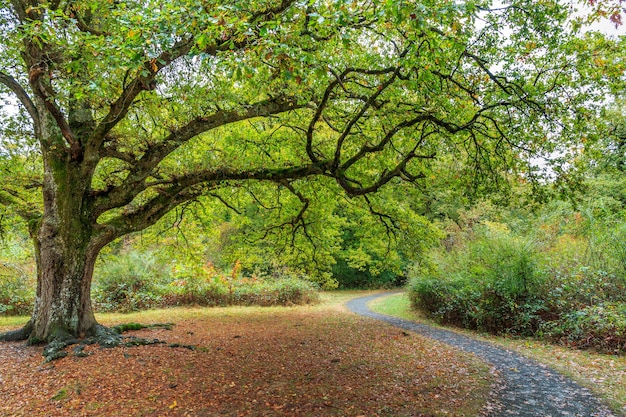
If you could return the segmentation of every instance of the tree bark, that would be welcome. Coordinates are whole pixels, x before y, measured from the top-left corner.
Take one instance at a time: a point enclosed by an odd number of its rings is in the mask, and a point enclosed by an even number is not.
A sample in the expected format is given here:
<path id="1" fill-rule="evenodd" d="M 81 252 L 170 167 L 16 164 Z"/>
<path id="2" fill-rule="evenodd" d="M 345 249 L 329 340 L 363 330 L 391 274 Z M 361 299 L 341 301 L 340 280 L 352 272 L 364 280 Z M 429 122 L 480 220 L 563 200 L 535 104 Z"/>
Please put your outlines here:
<path id="1" fill-rule="evenodd" d="M 30 323 L 29 343 L 36 343 L 73 340 L 96 332 L 97 324 L 92 307 L 90 293 L 94 267 L 97 255 L 104 244 L 95 232 L 93 216 L 88 197 L 92 173 L 85 171 L 85 165 L 71 157 L 66 148 L 51 146 L 43 152 L 44 162 L 44 174 L 43 193 L 44 211 L 40 222 L 32 228 L 31 233 L 35 248 L 37 265 L 37 286 L 34 310 Z"/>

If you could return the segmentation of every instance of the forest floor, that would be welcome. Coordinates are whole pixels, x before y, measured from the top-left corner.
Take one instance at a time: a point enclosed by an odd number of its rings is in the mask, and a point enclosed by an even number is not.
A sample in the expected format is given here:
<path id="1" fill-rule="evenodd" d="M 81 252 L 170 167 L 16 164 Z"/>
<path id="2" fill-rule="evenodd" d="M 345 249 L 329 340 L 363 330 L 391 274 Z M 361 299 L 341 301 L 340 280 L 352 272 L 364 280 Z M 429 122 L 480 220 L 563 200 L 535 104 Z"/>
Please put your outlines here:
<path id="1" fill-rule="evenodd" d="M 474 356 L 403 330 L 349 313 L 342 302 L 359 294 L 352 292 L 324 295 L 320 305 L 282 308 L 176 308 L 123 315 L 101 315 L 99 320 L 108 326 L 132 321 L 145 324 L 171 322 L 175 324 L 171 330 L 156 328 L 130 332 L 134 336 L 164 340 L 169 344 L 194 345 L 196 349 L 158 345 L 104 349 L 91 345 L 85 349 L 86 356 L 70 356 L 48 363 L 43 362 L 42 346 L 29 347 L 22 343 L 0 343 L 0 415 L 5 416 L 417 416 L 477 416 L 485 405 L 494 380 L 489 368 Z M 0 320 L 0 332 L 17 327 L 20 319 Z"/>

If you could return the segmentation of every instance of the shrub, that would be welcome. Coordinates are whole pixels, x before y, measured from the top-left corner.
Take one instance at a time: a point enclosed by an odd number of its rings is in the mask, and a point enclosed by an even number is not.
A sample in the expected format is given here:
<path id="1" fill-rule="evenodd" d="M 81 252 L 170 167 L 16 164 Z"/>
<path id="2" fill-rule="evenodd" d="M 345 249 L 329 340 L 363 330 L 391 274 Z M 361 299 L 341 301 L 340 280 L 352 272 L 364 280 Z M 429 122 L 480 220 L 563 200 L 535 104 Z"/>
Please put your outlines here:
<path id="1" fill-rule="evenodd" d="M 168 285 L 163 298 L 163 304 L 166 306 L 179 305 L 188 305 L 192 304 L 206 306 L 211 306 L 226 305 L 228 297 L 228 287 L 211 263 L 201 267 L 197 266 L 193 267 L 182 265 L 175 268 L 173 279 Z"/>
<path id="2" fill-rule="evenodd" d="M 202 268 L 180 270 L 163 299 L 164 305 L 174 305 L 193 304 L 214 306 L 239 305 L 255 305 L 264 306 L 287 305 L 299 305 L 313 303 L 319 299 L 318 288 L 303 275 L 299 275 L 286 269 L 275 270 L 270 274 L 247 277 L 240 277 L 237 263 L 230 274 L 221 274 L 209 263 Z"/>
<path id="3" fill-rule="evenodd" d="M 412 272 L 409 289 L 412 304 L 440 322 L 496 333 L 533 335 L 577 347 L 591 347 L 603 351 L 624 353 L 626 332 L 626 275 L 624 269 L 624 225 L 595 223 L 593 228 L 582 216 L 573 215 L 571 222 L 573 226 L 563 233 L 556 233 L 548 239 L 541 237 L 527 239 L 509 232 L 503 227 L 485 222 L 483 226 L 474 227 L 472 236 L 462 244 L 434 250 L 425 266 Z M 583 236 L 570 233 L 577 227 L 587 233 Z"/>
<path id="4" fill-rule="evenodd" d="M 160 284 L 164 281 L 165 273 L 167 266 L 160 262 L 153 253 L 145 253 L 133 251 L 116 256 L 111 256 L 100 265 L 95 274 L 92 298 L 96 308 L 103 311 L 134 311 L 159 306 L 162 298 L 162 293 L 159 289 Z"/>
<path id="5" fill-rule="evenodd" d="M 541 293 L 545 300 L 547 309 L 553 318 L 570 312 L 579 310 L 608 301 L 626 301 L 626 279 L 600 270 L 595 270 L 589 267 L 579 267 L 578 269 L 564 272 L 551 269 L 545 273 L 551 278 L 545 281 Z"/>
<path id="6" fill-rule="evenodd" d="M 612 303 L 608 302 L 586 307 L 578 311 L 570 311 L 558 320 L 546 322 L 541 327 L 542 335 L 546 338 L 565 344 L 581 348 L 593 348 L 603 352 L 617 354 L 626 352 L 626 302 Z"/>
<path id="7" fill-rule="evenodd" d="M 0 263 L 0 314 L 5 315 L 26 315 L 31 313 L 34 302 L 34 284 L 30 278 L 18 267 L 10 264 Z"/>
<path id="8" fill-rule="evenodd" d="M 531 242 L 511 237 L 507 232 L 486 229 L 483 234 L 462 248 L 444 253 L 432 262 L 429 271 L 418 272 L 411 278 L 409 290 L 413 304 L 441 322 L 496 333 L 532 334 L 538 326 L 540 315 L 545 308 L 545 303 L 536 295 L 542 281 L 536 267 L 535 255 Z"/>
<path id="9" fill-rule="evenodd" d="M 254 280 L 241 281 L 236 284 L 231 295 L 231 304 L 240 305 L 254 305 L 267 306 L 282 305 L 286 306 L 293 305 L 301 305 L 313 303 L 318 301 L 319 295 L 315 286 L 311 283 L 297 276 L 286 275 L 278 278 L 265 277 Z"/>

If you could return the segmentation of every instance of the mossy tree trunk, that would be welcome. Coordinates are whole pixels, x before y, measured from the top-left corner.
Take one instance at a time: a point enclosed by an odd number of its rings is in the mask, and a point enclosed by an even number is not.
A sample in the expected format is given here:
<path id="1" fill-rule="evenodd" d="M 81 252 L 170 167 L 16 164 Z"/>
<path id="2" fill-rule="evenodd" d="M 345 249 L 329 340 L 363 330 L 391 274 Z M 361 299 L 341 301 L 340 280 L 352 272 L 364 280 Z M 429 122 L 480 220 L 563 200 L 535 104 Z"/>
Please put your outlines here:
<path id="1" fill-rule="evenodd" d="M 87 210 L 82 205 L 83 199 L 79 195 L 84 187 L 80 178 L 76 178 L 78 170 L 70 163 L 47 167 L 44 188 L 44 215 L 34 235 L 35 245 L 37 253 L 37 272 L 38 276 L 36 299 L 32 321 L 31 341 L 47 341 L 61 337 L 75 337 L 82 336 L 95 326 L 96 322 L 91 304 L 90 291 L 94 265 L 99 248 L 91 242 L 93 232 Z"/>

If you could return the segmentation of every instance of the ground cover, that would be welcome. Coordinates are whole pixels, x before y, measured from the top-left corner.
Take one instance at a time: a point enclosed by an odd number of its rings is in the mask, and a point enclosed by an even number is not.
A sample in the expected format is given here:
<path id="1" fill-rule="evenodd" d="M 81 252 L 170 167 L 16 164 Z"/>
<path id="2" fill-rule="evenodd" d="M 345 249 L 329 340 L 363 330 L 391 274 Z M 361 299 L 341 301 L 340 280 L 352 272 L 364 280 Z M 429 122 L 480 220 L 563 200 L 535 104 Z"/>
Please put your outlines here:
<path id="1" fill-rule="evenodd" d="M 549 366 L 564 374 L 569 376 L 607 401 L 616 413 L 626 416 L 626 356 L 621 356 L 601 354 L 590 351 L 583 351 L 550 344 L 528 338 L 499 337 L 460 329 L 453 329 L 455 331 L 496 344 L 517 352 Z M 435 327 L 441 327 L 410 308 L 410 302 L 406 294 L 396 294 L 373 301 L 370 305 L 371 309 L 377 312 L 403 318 L 408 320 L 425 323 Z"/>
<path id="2" fill-rule="evenodd" d="M 470 355 L 461 354 L 440 344 L 386 325 L 350 314 L 342 306 L 342 302 L 359 294 L 353 292 L 324 295 L 321 304 L 304 307 L 273 307 L 181 308 L 99 316 L 101 322 L 110 325 L 133 321 L 143 323 L 174 322 L 173 329 L 155 328 L 131 332 L 136 336 L 166 340 L 169 344 L 194 345 L 197 349 L 159 345 L 106 349 L 90 346 L 85 349 L 86 357 L 72 355 L 49 363 L 43 363 L 42 347 L 28 347 L 21 343 L 0 343 L 0 415 L 13 416 L 323 416 L 477 416 L 492 383 L 488 368 Z M 0 332 L 20 324 L 13 317 L 7 326 L 2 318 L 0 322 Z"/>

